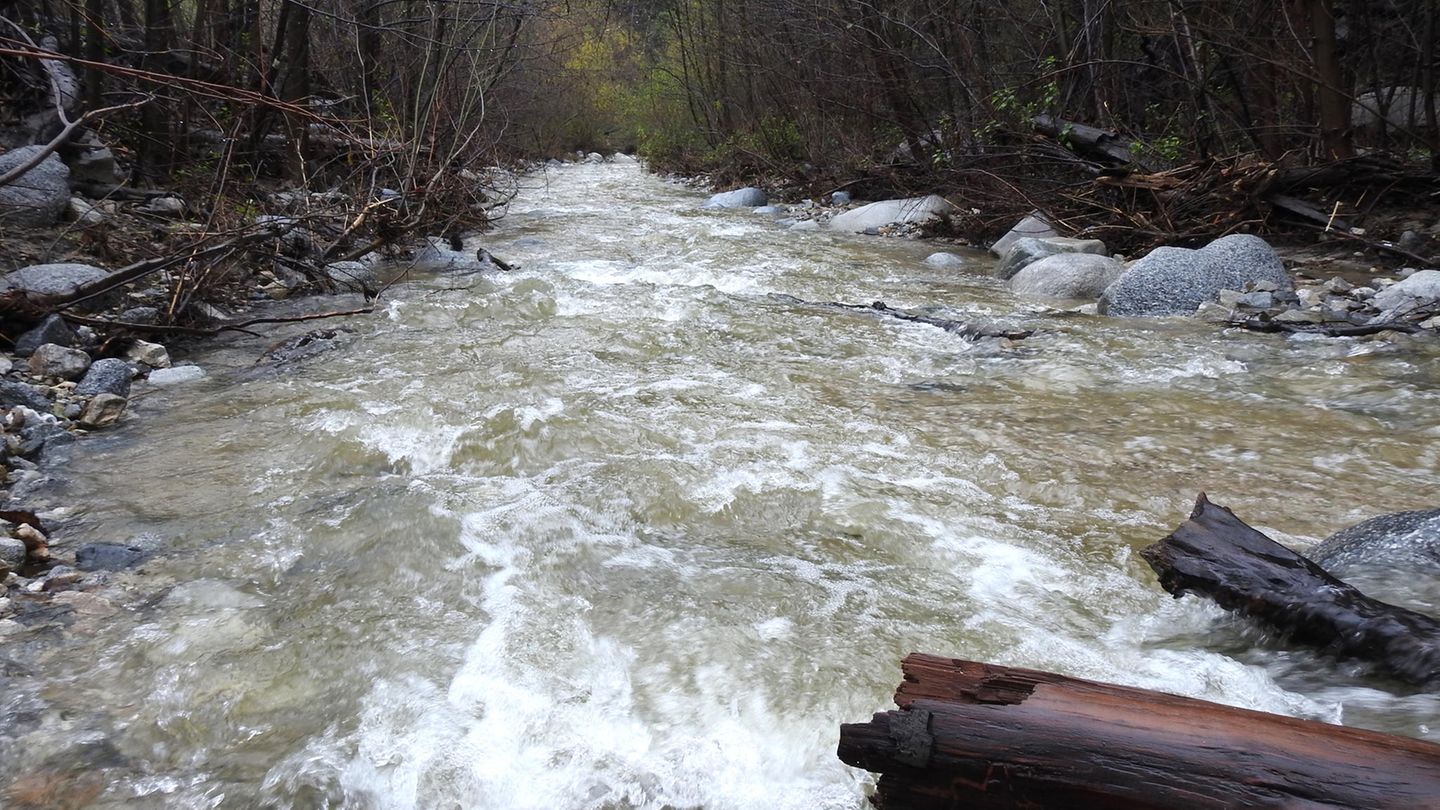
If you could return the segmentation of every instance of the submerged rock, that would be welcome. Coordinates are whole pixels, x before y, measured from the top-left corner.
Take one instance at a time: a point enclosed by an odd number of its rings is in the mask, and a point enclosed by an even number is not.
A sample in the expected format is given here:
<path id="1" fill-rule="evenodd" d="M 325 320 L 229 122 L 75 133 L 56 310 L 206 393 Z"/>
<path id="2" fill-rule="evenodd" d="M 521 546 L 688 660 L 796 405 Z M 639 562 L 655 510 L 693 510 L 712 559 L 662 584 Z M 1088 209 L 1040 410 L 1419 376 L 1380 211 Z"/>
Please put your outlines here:
<path id="1" fill-rule="evenodd" d="M 207 376 L 205 371 L 201 367 L 194 365 L 183 365 L 170 368 L 157 369 L 148 374 L 147 381 L 151 384 L 157 386 L 167 386 L 199 380 Z"/>
<path id="2" fill-rule="evenodd" d="M 1157 248 L 1132 266 L 1111 285 L 1100 299 L 1099 311 L 1103 314 L 1122 316 L 1190 315 L 1203 303 L 1215 300 L 1221 290 L 1262 289 L 1265 282 L 1273 283 L 1275 289 L 1292 290 L 1293 284 L 1278 255 L 1264 240 L 1252 235 L 1236 234 L 1221 238 L 1198 250 L 1170 247 Z"/>
<path id="3" fill-rule="evenodd" d="M 960 269 L 968 266 L 968 263 L 961 257 L 953 253 L 945 252 L 937 252 L 931 254 L 925 259 L 925 263 L 932 267 L 943 269 Z"/>
<path id="4" fill-rule="evenodd" d="M 121 570 L 141 563 L 150 556 L 150 552 L 143 548 L 113 543 L 92 543 L 80 547 L 76 553 L 76 566 L 83 571 L 110 570 Z"/>
<path id="5" fill-rule="evenodd" d="M 858 233 L 892 224 L 924 224 L 958 211 L 952 203 L 937 195 L 923 197 L 888 200 L 871 203 L 840 214 L 830 220 L 829 227 L 833 230 Z"/>
<path id="6" fill-rule="evenodd" d="M 1440 570 L 1440 508 L 1392 513 L 1375 517 L 1337 532 L 1309 551 L 1307 556 L 1330 572 L 1338 575 L 1348 569 L 1365 566 L 1387 566 L 1398 573 L 1420 569 L 1433 573 Z"/>

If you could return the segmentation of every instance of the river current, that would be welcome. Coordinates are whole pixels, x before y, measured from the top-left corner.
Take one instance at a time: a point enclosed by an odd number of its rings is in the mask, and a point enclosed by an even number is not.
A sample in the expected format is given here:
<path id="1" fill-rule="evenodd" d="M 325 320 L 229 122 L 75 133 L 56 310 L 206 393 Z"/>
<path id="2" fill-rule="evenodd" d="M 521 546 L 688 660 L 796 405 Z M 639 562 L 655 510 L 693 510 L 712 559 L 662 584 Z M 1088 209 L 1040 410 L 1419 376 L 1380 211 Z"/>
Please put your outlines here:
<path id="1" fill-rule="evenodd" d="M 0 646 L 0 788 L 23 776 L 92 784 L 86 807 L 643 808 L 860 809 L 870 778 L 835 759 L 838 727 L 889 707 L 903 655 L 914 650 L 1023 666 L 1440 740 L 1440 703 L 1271 643 L 1204 602 L 1167 596 L 1136 552 L 1183 521 L 1199 491 L 1297 549 L 1375 513 L 1433 507 L 1440 456 L 1440 354 L 1423 346 L 1226 333 L 1189 319 L 1130 321 L 1066 313 L 1012 296 L 973 253 L 974 274 L 926 266 L 926 243 L 784 229 L 748 211 L 700 211 L 703 196 L 625 165 L 570 166 L 534 176 L 483 245 L 521 267 L 507 275 L 422 277 L 393 288 L 341 349 L 276 371 L 251 367 L 267 344 L 316 325 L 217 343 L 196 356 L 209 378 L 144 394 L 120 428 L 88 439 L 64 472 L 64 536 L 124 541 L 141 536 L 164 552 L 114 581 L 134 596 L 113 616 L 77 615 L 67 631 Z M 931 326 L 802 306 L 773 293 L 812 301 L 883 302 L 951 318 L 1039 330 L 1028 341 L 969 341 Z M 1391 595 L 1426 608 L 1435 592 L 1398 580 Z"/>

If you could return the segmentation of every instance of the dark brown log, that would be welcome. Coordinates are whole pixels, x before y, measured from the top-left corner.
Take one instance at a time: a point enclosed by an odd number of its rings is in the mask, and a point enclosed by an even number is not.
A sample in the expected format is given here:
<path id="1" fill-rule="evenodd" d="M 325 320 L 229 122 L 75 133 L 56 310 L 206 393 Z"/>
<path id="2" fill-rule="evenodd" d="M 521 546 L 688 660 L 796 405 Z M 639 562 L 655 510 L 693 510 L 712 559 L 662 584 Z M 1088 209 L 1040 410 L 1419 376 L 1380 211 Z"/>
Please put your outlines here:
<path id="1" fill-rule="evenodd" d="M 902 664 L 905 678 L 894 698 L 900 710 L 877 714 L 869 723 L 842 725 L 838 753 L 845 763 L 881 773 L 874 804 L 884 810 L 1026 808 L 1030 810 L 1096 808 L 1219 810 L 1231 808 L 1440 808 L 1440 746 L 1417 740 L 1241 709 L 1139 689 L 1064 677 L 1056 674 L 912 653 Z"/>
<path id="2" fill-rule="evenodd" d="M 1374 666 L 1378 671 L 1410 683 L 1433 688 L 1440 682 L 1440 620 L 1372 599 L 1303 556 L 1279 544 L 1241 521 L 1230 510 L 1214 505 L 1201 492 L 1191 517 L 1169 536 L 1140 552 L 1158 575 L 1162 586 L 1176 597 L 1193 592 L 1264 625 L 1287 638 L 1342 659 L 1356 659 Z"/>
<path id="3" fill-rule="evenodd" d="M 1001 338 L 1020 341 L 1033 335 L 1032 330 L 1013 330 L 997 328 L 948 319 L 917 314 L 892 307 L 879 300 L 870 304 L 852 304 L 836 302 L 815 302 L 784 294 L 772 293 L 769 297 L 778 301 L 799 306 L 826 309 L 884 317 L 932 326 L 970 340 L 985 338 Z"/>

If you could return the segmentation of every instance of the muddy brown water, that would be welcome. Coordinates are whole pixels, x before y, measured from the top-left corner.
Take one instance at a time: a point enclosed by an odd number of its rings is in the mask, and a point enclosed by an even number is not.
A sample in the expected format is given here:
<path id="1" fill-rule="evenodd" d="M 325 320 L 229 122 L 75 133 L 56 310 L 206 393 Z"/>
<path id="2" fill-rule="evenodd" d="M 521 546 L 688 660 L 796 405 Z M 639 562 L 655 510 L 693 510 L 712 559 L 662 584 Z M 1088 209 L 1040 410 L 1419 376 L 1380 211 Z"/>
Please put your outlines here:
<path id="1" fill-rule="evenodd" d="M 102 807 L 609 808 L 861 808 L 869 778 L 834 759 L 838 726 L 887 707 L 904 653 L 920 650 L 1065 672 L 1272 711 L 1437 739 L 1439 703 L 1269 643 L 1201 601 L 1164 595 L 1135 551 L 1183 520 L 1198 490 L 1298 548 L 1374 513 L 1433 506 L 1440 455 L 1440 365 L 1433 347 L 1221 333 L 1185 319 L 1136 322 L 1055 313 L 980 275 L 926 267 L 927 244 L 824 233 L 788 233 L 750 212 L 697 210 L 703 197 L 623 165 L 572 166 L 534 178 L 485 246 L 524 267 L 506 276 L 424 277 L 404 286 L 338 350 L 272 374 L 248 369 L 270 339 L 221 342 L 197 356 L 209 378 L 144 394 L 123 426 L 87 444 L 65 470 L 69 536 L 121 540 L 149 534 L 166 552 L 115 582 L 133 593 L 114 616 L 75 615 L 70 630 L 3 646 L 0 785 L 50 780 Z M 932 327 L 800 307 L 771 297 L 887 303 L 947 317 L 1040 329 L 1024 343 L 968 342 Z M 1400 596 L 1424 605 L 1434 592 L 1408 572 L 1392 583 Z"/>

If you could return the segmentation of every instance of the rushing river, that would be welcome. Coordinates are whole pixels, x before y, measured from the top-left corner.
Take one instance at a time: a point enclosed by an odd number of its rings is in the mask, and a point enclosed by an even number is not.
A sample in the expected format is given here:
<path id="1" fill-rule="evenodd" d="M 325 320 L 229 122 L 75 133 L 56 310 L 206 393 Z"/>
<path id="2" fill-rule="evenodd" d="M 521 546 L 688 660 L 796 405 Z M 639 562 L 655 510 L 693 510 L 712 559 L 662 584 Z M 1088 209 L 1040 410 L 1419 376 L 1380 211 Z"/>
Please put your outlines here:
<path id="1" fill-rule="evenodd" d="M 196 357 L 211 377 L 140 396 L 122 427 L 90 439 L 65 470 L 61 537 L 159 543 L 165 553 L 113 581 L 132 595 L 113 616 L 75 614 L 71 627 L 0 646 L 0 787 L 21 777 L 62 783 L 96 807 L 612 808 L 859 808 L 870 779 L 834 758 L 838 727 L 888 707 L 904 653 L 919 650 L 1057 671 L 1440 740 L 1440 703 L 1266 642 L 1202 601 L 1164 595 L 1136 551 L 1184 519 L 1198 490 L 1297 548 L 1375 513 L 1433 506 L 1440 461 L 1440 354 L 1426 347 L 1234 334 L 1183 319 L 1132 322 L 1059 313 L 1017 298 L 985 276 L 927 267 L 925 243 L 783 229 L 749 212 L 698 210 L 702 196 L 624 165 L 572 166 L 534 178 L 484 245 L 523 267 L 505 276 L 427 277 L 394 289 L 344 348 L 275 372 L 250 367 L 267 344 L 315 325 L 215 345 Z M 889 303 L 955 318 L 1040 329 L 1026 342 L 966 341 L 931 326 L 799 306 L 772 293 L 809 300 Z M 1402 595 L 1423 606 L 1434 594 L 1407 581 Z"/>

